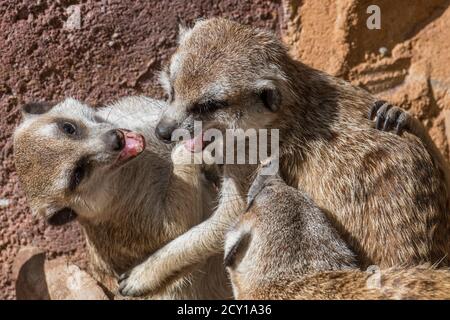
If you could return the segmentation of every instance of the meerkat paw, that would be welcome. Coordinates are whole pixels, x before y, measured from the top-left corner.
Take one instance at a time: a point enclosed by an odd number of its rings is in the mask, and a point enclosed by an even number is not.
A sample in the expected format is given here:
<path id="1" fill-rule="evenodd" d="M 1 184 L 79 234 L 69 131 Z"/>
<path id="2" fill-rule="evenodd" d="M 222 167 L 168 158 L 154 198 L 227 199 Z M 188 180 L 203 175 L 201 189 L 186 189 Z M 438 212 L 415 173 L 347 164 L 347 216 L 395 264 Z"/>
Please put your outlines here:
<path id="1" fill-rule="evenodd" d="M 370 110 L 369 115 L 369 120 L 375 120 L 375 126 L 378 130 L 387 131 L 393 131 L 397 134 L 400 135 L 403 131 L 408 129 L 412 116 L 406 111 L 401 108 L 395 106 L 385 101 L 381 100 L 374 103 L 374 104 Z"/>
<path id="2" fill-rule="evenodd" d="M 149 267 L 147 263 L 142 263 L 126 273 L 123 274 L 119 277 L 118 282 L 119 287 L 118 289 L 119 293 L 123 296 L 137 297 L 145 295 L 150 295 L 156 292 L 160 285 L 159 281 L 154 281 L 156 280 L 155 275 L 156 274 L 153 269 Z"/>

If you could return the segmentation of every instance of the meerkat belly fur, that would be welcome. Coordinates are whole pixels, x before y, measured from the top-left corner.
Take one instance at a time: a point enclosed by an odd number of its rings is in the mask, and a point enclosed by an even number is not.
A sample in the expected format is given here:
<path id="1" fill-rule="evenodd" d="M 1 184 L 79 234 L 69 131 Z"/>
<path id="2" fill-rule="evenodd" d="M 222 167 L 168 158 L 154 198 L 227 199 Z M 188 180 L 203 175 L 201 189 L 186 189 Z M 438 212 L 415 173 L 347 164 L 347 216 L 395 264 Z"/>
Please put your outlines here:
<path id="1" fill-rule="evenodd" d="M 205 219 L 211 214 L 216 194 L 213 187 L 202 176 L 199 165 L 172 165 L 171 157 L 183 157 L 183 148 L 174 150 L 154 137 L 154 128 L 164 104 L 156 100 L 140 97 L 128 97 L 104 108 L 94 109 L 73 99 L 68 99 L 56 105 L 37 103 L 25 105 L 23 109 L 24 121 L 17 129 L 14 136 L 15 158 L 17 171 L 33 212 L 46 218 L 50 223 L 60 225 L 74 219 L 78 220 L 85 234 L 91 268 L 96 278 L 114 292 L 117 291 L 117 276 L 139 263 L 163 245 Z M 174 283 L 156 294 L 152 298 L 206 299 L 231 297 L 231 293 L 223 266 L 221 254 L 217 254 L 194 268 Z"/>
<path id="2" fill-rule="evenodd" d="M 305 192 L 289 186 L 278 176 L 270 176 L 258 175 L 250 188 L 248 199 L 248 210 L 240 219 L 238 224 L 226 235 L 225 250 L 225 261 L 233 286 L 234 296 L 238 299 L 450 299 L 450 270 L 436 270 L 425 267 L 379 269 L 373 266 L 367 271 L 362 271 L 357 268 L 356 256 L 330 222 L 326 215 Z"/>
<path id="3" fill-rule="evenodd" d="M 293 60 L 279 40 L 272 33 L 223 19 L 211 19 L 197 22 L 192 29 L 182 29 L 179 38 L 179 45 L 160 79 L 167 93 L 169 105 L 156 128 L 159 139 L 169 141 L 174 130 L 178 128 L 192 129 L 195 120 L 203 121 L 203 128 L 220 127 L 249 129 L 272 128 L 280 130 L 280 174 L 289 185 L 302 188 L 327 214 L 330 220 L 357 255 L 361 268 L 374 264 L 384 268 L 399 265 L 412 265 L 428 262 L 448 265 L 450 216 L 448 170 L 427 145 L 431 140 L 424 141 L 408 132 L 403 132 L 400 136 L 375 129 L 367 115 L 376 98 L 364 90 Z M 181 270 L 209 256 L 221 247 L 223 231 L 245 210 L 246 175 L 234 175 L 232 166 L 225 165 L 224 179 L 219 206 L 209 222 L 203 224 L 203 235 L 194 229 L 168 245 L 124 277 L 122 285 L 126 294 L 137 295 L 156 290 L 175 274 L 182 274 Z M 164 267 L 163 262 L 169 252 L 174 266 L 181 266 L 170 270 Z M 192 254 L 187 261 L 184 252 Z"/>

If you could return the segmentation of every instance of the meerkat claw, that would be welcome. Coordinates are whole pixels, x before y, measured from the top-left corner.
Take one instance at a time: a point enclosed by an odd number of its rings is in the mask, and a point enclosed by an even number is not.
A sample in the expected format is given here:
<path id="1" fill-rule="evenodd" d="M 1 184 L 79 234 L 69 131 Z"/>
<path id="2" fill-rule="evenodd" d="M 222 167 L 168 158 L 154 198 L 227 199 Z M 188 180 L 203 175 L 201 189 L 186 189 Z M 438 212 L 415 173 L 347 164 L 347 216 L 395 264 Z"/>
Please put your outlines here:
<path id="1" fill-rule="evenodd" d="M 369 112 L 369 120 L 375 120 L 375 128 L 379 130 L 387 132 L 392 131 L 397 135 L 401 135 L 404 130 L 408 128 L 408 124 L 410 120 L 410 116 L 408 112 L 398 107 L 394 106 L 383 100 L 375 102 Z"/>
<path id="2" fill-rule="evenodd" d="M 392 107 L 392 105 L 388 103 L 386 103 L 382 105 L 377 112 L 376 117 L 376 127 L 378 130 L 382 130 L 384 129 L 384 125 L 388 120 L 387 116 L 389 111 Z"/>
<path id="3" fill-rule="evenodd" d="M 118 291 L 122 296 L 130 296 L 128 288 L 128 283 L 127 279 L 129 278 L 130 274 L 130 272 L 126 272 L 121 275 L 120 276 L 118 280 L 118 286 L 119 284 Z"/>
<path id="4" fill-rule="evenodd" d="M 120 282 L 128 278 L 130 274 L 130 272 L 126 272 L 126 273 L 121 274 L 119 277 L 118 281 Z"/>
<path id="5" fill-rule="evenodd" d="M 387 103 L 387 102 L 383 100 L 380 100 L 375 102 L 369 111 L 369 115 L 368 116 L 369 120 L 373 120 L 377 114 L 377 113 L 381 106 L 382 106 Z"/>
<path id="6" fill-rule="evenodd" d="M 397 124 L 395 130 L 396 134 L 400 135 L 404 130 L 408 129 L 408 125 L 410 120 L 410 115 L 405 111 L 400 110 L 399 115 L 397 120 Z"/>
<path id="7" fill-rule="evenodd" d="M 382 130 L 385 131 L 389 131 L 395 128 L 398 120 L 399 115 L 401 114 L 401 110 L 400 109 L 396 107 L 392 107 L 388 112 L 385 117 L 385 121 Z"/>

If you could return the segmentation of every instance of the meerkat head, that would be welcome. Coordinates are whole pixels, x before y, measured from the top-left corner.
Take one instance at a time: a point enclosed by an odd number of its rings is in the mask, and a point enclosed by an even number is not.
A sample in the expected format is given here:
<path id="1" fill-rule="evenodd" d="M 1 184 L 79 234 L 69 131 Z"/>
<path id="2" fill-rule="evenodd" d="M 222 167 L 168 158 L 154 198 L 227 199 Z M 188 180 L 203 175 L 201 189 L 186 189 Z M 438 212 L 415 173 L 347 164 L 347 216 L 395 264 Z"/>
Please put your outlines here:
<path id="1" fill-rule="evenodd" d="M 161 74 L 160 81 L 166 92 L 169 106 L 163 115 L 156 129 L 156 133 L 161 140 L 170 141 L 174 130 L 178 128 L 191 129 L 195 120 L 202 121 L 204 130 L 210 128 L 260 128 L 270 126 L 276 117 L 288 89 L 284 72 L 280 67 L 288 56 L 287 51 L 275 35 L 269 32 L 242 25 L 228 20 L 216 18 L 197 22 L 192 29 L 182 29 L 179 38 L 179 47 L 171 58 L 170 63 Z"/>
<path id="2" fill-rule="evenodd" d="M 145 142 L 142 135 L 123 129 L 115 127 L 105 119 L 99 117 L 95 110 L 76 100 L 70 98 L 58 104 L 40 103 L 31 103 L 23 106 L 22 111 L 24 120 L 16 130 L 14 136 L 14 148 L 16 169 L 23 188 L 29 201 L 33 213 L 45 217 L 50 224 L 61 225 L 77 218 L 95 219 L 94 212 L 101 212 L 102 200 L 106 200 L 108 190 L 103 190 L 100 183 L 120 167 L 139 155 L 145 149 Z"/>

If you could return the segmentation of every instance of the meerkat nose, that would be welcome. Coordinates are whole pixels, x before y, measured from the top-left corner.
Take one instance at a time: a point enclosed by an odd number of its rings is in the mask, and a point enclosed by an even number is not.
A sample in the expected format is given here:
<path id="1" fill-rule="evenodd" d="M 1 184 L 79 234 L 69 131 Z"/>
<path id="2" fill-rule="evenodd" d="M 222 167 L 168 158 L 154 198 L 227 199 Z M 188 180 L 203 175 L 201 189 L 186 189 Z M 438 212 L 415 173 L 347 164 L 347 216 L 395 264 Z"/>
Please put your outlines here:
<path id="1" fill-rule="evenodd" d="M 166 120 L 161 120 L 158 124 L 155 130 L 155 133 L 158 138 L 164 142 L 169 143 L 171 142 L 172 134 L 176 127 L 176 123 L 174 120 L 164 121 Z"/>
<path id="2" fill-rule="evenodd" d="M 104 139 L 109 148 L 114 151 L 119 151 L 123 149 L 125 145 L 125 138 L 124 134 L 122 130 L 116 129 L 114 129 L 107 132 Z"/>

